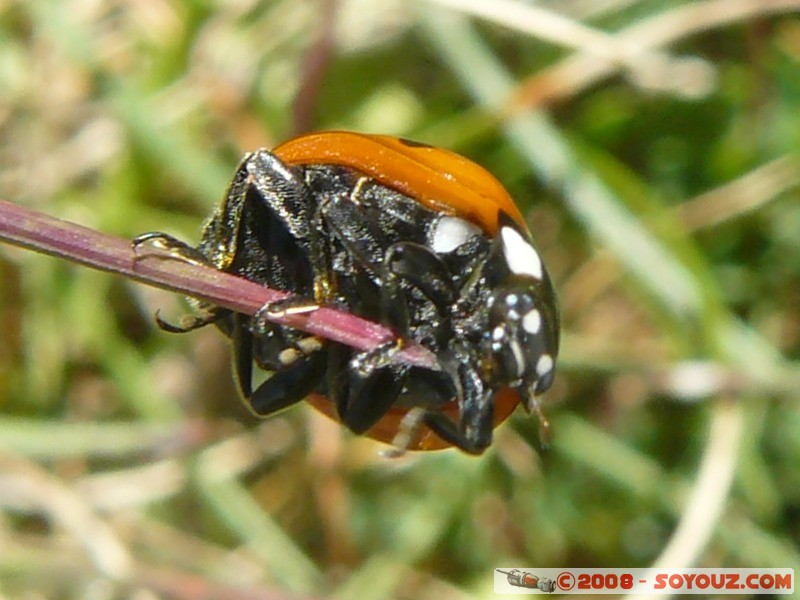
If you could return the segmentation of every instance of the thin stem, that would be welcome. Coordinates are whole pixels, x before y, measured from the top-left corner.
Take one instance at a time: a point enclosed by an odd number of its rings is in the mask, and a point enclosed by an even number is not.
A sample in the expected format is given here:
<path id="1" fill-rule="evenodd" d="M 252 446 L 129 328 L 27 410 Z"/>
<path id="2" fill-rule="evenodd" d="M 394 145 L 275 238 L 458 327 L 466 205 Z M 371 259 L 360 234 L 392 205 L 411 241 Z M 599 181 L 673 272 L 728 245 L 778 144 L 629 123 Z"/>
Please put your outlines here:
<path id="1" fill-rule="evenodd" d="M 0 200 L 0 240 L 47 254 L 73 261 L 95 269 L 111 272 L 157 287 L 180 293 L 245 314 L 254 315 L 267 303 L 284 298 L 287 294 L 213 268 L 180 260 L 164 254 L 135 255 L 130 241 L 49 216 L 19 205 Z M 271 321 L 296 328 L 317 336 L 363 350 L 370 350 L 395 338 L 391 330 L 383 326 L 340 311 L 323 307 L 311 313 L 269 317 Z M 433 369 L 438 369 L 435 357 L 426 349 L 417 345 L 410 345 L 397 355 L 400 360 L 416 366 Z"/>

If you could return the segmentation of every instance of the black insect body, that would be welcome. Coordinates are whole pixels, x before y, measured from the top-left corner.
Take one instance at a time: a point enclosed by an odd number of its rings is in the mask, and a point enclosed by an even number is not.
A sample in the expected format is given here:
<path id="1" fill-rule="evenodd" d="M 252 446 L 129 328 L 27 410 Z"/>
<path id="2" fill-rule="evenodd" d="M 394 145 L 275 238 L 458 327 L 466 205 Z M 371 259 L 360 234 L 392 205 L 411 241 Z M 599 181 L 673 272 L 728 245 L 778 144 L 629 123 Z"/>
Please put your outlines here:
<path id="1" fill-rule="evenodd" d="M 551 385 L 558 348 L 558 319 L 553 291 L 547 274 L 526 233 L 512 217 L 499 211 L 495 236 L 455 211 L 435 209 L 354 168 L 332 164 L 289 164 L 264 149 L 244 157 L 225 200 L 207 222 L 197 252 L 212 266 L 292 294 L 288 300 L 266 307 L 266 311 L 312 310 L 319 305 L 332 306 L 387 325 L 398 334 L 398 341 L 364 353 L 296 330 L 216 307 L 205 307 L 210 317 L 233 342 L 236 374 L 243 395 L 256 415 L 269 415 L 311 395 L 314 405 L 337 418 L 351 430 L 391 442 L 400 433 L 402 416 L 417 415 L 403 444 L 416 449 L 452 445 L 479 454 L 491 443 L 493 426 L 510 412 L 521 397 L 527 409 Z M 423 344 L 438 357 L 440 372 L 395 362 L 391 356 L 407 341 Z M 252 390 L 253 364 L 274 374 Z M 440 438 L 436 443 L 421 443 L 423 430 Z"/>

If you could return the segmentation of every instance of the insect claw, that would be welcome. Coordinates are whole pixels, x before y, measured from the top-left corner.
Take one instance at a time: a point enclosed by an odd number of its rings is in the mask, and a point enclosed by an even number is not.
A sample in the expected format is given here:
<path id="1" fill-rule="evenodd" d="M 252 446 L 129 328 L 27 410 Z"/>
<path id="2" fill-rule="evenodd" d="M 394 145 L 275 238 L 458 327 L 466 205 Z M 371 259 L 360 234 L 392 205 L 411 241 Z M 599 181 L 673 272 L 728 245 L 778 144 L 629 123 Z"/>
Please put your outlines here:
<path id="1" fill-rule="evenodd" d="M 162 317 L 160 309 L 155 312 L 155 320 L 158 327 L 163 330 L 172 333 L 186 333 L 198 329 L 215 322 L 224 316 L 224 313 L 215 314 L 211 312 L 201 315 L 186 314 L 180 317 L 177 325 L 170 322 Z"/>
<path id="2" fill-rule="evenodd" d="M 397 338 L 388 342 L 382 344 L 371 350 L 360 353 L 351 361 L 351 368 L 355 370 L 360 376 L 365 378 L 375 371 L 379 369 L 387 366 L 393 362 L 395 356 L 402 350 L 405 345 L 401 338 Z"/>
<path id="3" fill-rule="evenodd" d="M 317 311 L 320 307 L 316 302 L 300 295 L 293 295 L 264 304 L 254 316 L 252 327 L 254 333 L 262 335 L 269 329 L 269 324 L 272 320 L 292 315 L 304 314 Z"/>
<path id="4" fill-rule="evenodd" d="M 131 243 L 135 262 L 150 258 L 177 260 L 200 266 L 208 266 L 209 262 L 198 250 L 192 247 L 168 234 L 160 232 L 148 232 L 135 237 Z"/>

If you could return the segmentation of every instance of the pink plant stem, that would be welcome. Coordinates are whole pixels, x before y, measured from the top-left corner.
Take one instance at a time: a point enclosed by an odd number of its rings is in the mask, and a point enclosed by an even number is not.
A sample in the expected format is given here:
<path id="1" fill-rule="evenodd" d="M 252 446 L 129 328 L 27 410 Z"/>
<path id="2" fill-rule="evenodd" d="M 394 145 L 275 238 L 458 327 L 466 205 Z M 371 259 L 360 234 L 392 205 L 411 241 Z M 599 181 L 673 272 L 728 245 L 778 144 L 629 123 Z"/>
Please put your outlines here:
<path id="1" fill-rule="evenodd" d="M 286 297 L 286 293 L 270 289 L 245 279 L 208 267 L 179 260 L 163 254 L 135 254 L 130 241 L 49 216 L 16 204 L 0 200 L 0 240 L 40 252 L 82 264 L 95 269 L 112 272 L 144 283 L 197 298 L 242 313 L 253 315 L 267 303 Z M 361 350 L 370 350 L 393 339 L 395 335 L 385 327 L 347 313 L 324 307 L 306 314 L 288 315 L 271 319 L 275 322 L 297 328 L 319 337 L 342 343 Z M 398 354 L 398 359 L 413 365 L 436 369 L 438 365 L 431 353 L 421 346 L 409 346 Z"/>

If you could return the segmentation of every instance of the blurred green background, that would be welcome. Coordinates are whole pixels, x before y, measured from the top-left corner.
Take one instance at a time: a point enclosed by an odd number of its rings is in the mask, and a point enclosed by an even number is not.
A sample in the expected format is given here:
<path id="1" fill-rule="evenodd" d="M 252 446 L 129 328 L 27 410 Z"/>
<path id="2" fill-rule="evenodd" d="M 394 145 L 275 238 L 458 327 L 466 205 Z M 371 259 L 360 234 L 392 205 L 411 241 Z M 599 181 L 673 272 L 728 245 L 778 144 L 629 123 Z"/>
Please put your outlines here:
<path id="1" fill-rule="evenodd" d="M 353 436 L 302 405 L 259 423 L 240 404 L 231 381 L 228 344 L 212 327 L 183 336 L 160 332 L 151 319 L 156 309 L 178 316 L 186 305 L 173 295 L 5 245 L 0 252 L 0 598 L 493 598 L 493 567 L 779 567 L 800 569 L 800 19 L 800 1 L 555 0 L 538 2 L 383 0 L 10 0 L 0 3 L 0 197 L 127 238 L 155 229 L 195 242 L 205 215 L 219 201 L 242 153 L 306 130 L 337 128 L 401 135 L 456 150 L 489 168 L 519 201 L 560 292 L 565 337 L 557 381 L 544 403 L 555 433 L 550 449 L 539 452 L 537 423 L 520 411 L 496 432 L 496 444 L 479 459 L 450 450 L 384 460 L 379 444 Z"/>

